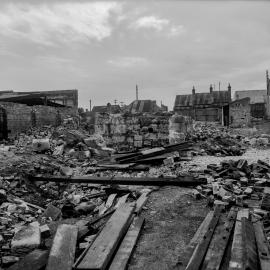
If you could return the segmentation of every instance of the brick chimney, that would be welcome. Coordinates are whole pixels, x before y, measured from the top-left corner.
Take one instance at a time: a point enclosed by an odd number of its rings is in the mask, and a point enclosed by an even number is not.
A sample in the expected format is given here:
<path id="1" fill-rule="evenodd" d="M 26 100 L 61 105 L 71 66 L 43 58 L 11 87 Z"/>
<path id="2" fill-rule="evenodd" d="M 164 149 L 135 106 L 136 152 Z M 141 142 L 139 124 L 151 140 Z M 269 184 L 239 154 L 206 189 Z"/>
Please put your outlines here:
<path id="1" fill-rule="evenodd" d="M 195 87 L 193 85 L 192 91 L 192 95 L 195 95 Z"/>
<path id="2" fill-rule="evenodd" d="M 231 101 L 231 86 L 229 82 L 228 87 L 229 101 Z"/>
<path id="3" fill-rule="evenodd" d="M 210 85 L 210 93 L 214 92 L 213 91 L 213 87 L 211 83 Z"/>

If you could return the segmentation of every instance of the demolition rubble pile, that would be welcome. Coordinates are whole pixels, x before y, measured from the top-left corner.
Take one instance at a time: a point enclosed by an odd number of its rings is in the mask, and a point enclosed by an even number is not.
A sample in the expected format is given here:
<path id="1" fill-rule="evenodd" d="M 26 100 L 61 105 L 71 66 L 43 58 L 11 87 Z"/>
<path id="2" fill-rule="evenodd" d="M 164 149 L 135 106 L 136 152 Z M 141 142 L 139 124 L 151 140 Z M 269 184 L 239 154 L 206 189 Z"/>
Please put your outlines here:
<path id="1" fill-rule="evenodd" d="M 27 134 L 21 134 L 14 142 L 18 153 L 32 152 L 41 153 L 45 153 L 57 157 L 62 156 L 66 156 L 76 158 L 79 160 L 83 160 L 92 156 L 102 155 L 107 152 L 113 151 L 112 149 L 106 148 L 105 142 L 101 136 L 96 134 L 94 135 L 90 135 L 83 130 L 76 130 L 68 129 L 64 127 L 54 127 L 49 126 L 42 128 L 32 130 Z"/>
<path id="2" fill-rule="evenodd" d="M 186 265 L 186 270 L 195 269 L 220 269 L 221 265 L 223 269 L 258 269 L 265 270 L 270 269 L 270 164 L 260 160 L 256 163 L 248 164 L 246 160 L 242 159 L 236 161 L 225 161 L 220 164 L 210 164 L 204 172 L 205 177 L 207 177 L 208 184 L 198 186 L 193 192 L 193 196 L 198 199 L 206 196 L 209 206 L 214 206 L 214 211 L 210 211 L 194 236 L 186 250 L 186 258 L 190 258 L 189 261 L 182 262 Z"/>
<path id="3" fill-rule="evenodd" d="M 5 269 L 33 269 L 34 264 L 37 270 L 43 268 L 50 269 L 105 269 L 110 262 L 109 269 L 124 269 L 128 262 L 144 223 L 144 219 L 139 216 L 150 193 L 154 186 L 174 185 L 181 186 L 194 186 L 206 184 L 206 179 L 185 175 L 174 175 L 173 169 L 181 154 L 191 149 L 192 143 L 183 143 L 170 146 L 115 155 L 112 162 L 109 158 L 114 150 L 106 148 L 101 136 L 94 135 L 90 136 L 82 131 L 60 128 L 47 127 L 43 129 L 33 130 L 27 134 L 20 135 L 13 146 L 7 146 L 6 151 L 20 154 L 22 158 L 17 160 L 1 169 L 0 186 L 0 251 L 1 257 L 0 266 Z M 149 164 L 157 164 L 164 164 L 158 168 L 150 168 Z"/>
<path id="4" fill-rule="evenodd" d="M 246 148 L 242 140 L 243 138 L 239 135 L 233 135 L 228 128 L 220 127 L 216 127 L 213 125 L 208 125 L 196 124 L 192 133 L 187 137 L 191 140 L 197 143 L 197 146 L 201 149 L 195 153 L 203 155 L 226 156 L 240 156 L 244 153 Z"/>
<path id="5" fill-rule="evenodd" d="M 71 269 L 74 259 L 79 257 L 83 251 L 91 253 L 88 249 L 95 239 L 99 244 L 95 244 L 100 248 L 104 247 L 104 243 L 107 244 L 107 251 L 110 254 L 104 254 L 105 258 L 111 257 L 115 250 L 117 244 L 125 233 L 130 230 L 141 228 L 143 224 L 143 219 L 135 216 L 139 214 L 144 204 L 151 189 L 147 188 L 120 188 L 116 186 L 112 187 L 104 185 L 88 184 L 57 185 L 52 183 L 46 187 L 54 190 L 59 194 L 58 199 L 40 197 L 39 204 L 43 204 L 45 208 L 22 200 L 22 197 L 29 195 L 29 190 L 24 183 L 20 188 L 23 195 L 19 197 L 14 194 L 10 188 L 11 179 L 3 178 L 0 181 L 1 186 L 0 193 L 0 244 L 1 266 L 5 268 L 12 265 L 10 269 L 31 269 L 34 264 L 39 269 L 43 268 L 47 263 L 47 269 L 56 269 L 57 264 L 54 260 L 55 253 L 59 253 L 59 260 L 63 263 L 60 269 Z M 112 235 L 110 239 L 105 239 L 108 233 Z M 38 183 L 39 188 L 46 182 Z M 59 237 L 65 239 L 60 242 Z M 110 220 L 106 226 L 108 219 Z M 99 241 L 104 242 L 103 245 Z"/>

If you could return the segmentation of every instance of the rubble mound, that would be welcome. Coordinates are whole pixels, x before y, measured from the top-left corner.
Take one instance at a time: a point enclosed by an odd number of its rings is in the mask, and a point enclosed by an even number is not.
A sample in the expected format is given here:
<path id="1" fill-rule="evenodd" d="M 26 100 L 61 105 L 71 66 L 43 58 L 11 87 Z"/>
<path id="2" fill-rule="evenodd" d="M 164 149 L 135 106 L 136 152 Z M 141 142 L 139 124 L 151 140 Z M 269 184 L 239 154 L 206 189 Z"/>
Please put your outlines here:
<path id="1" fill-rule="evenodd" d="M 221 127 L 209 124 L 208 125 L 204 124 L 196 124 L 192 133 L 187 137 L 196 143 L 199 149 L 198 154 L 204 154 L 218 156 L 241 156 L 245 152 L 246 148 L 245 144 L 243 142 L 243 138 L 239 135 L 234 135 L 231 130 L 225 127 Z"/>

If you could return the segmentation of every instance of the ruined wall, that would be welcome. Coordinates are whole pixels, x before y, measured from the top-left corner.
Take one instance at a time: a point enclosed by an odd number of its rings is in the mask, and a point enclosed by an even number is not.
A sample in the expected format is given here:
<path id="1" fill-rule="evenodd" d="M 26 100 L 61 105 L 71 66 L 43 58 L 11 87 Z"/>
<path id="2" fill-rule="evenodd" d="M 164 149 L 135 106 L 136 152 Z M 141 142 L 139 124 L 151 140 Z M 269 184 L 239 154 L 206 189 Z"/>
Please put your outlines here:
<path id="1" fill-rule="evenodd" d="M 248 98 L 244 98 L 246 99 L 237 100 L 231 103 L 229 107 L 230 122 L 230 126 L 233 127 L 242 127 L 246 126 L 246 127 L 250 125 L 251 117 L 251 112 L 250 99 Z"/>
<path id="2" fill-rule="evenodd" d="M 218 106 L 209 107 L 201 105 L 194 106 L 196 107 L 183 108 L 175 110 L 176 113 L 180 115 L 191 117 L 196 121 L 211 122 L 220 122 L 221 124 L 222 118 L 222 108 L 221 106 L 217 107 Z"/>
<path id="3" fill-rule="evenodd" d="M 28 106 L 24 104 L 21 104 L 9 102 L 0 102 L 0 106 L 6 111 L 7 119 L 8 138 L 12 138 L 18 133 L 26 131 L 31 128 L 35 126 L 36 127 L 40 127 L 44 125 L 54 125 L 59 124 L 59 119 L 60 121 L 69 116 L 75 116 L 77 111 L 76 108 L 69 108 L 42 106 L 41 105 L 35 106 Z"/>
<path id="4" fill-rule="evenodd" d="M 126 149 L 130 149 L 144 147 L 153 147 L 165 145 L 169 144 L 170 126 L 171 126 L 170 121 L 172 114 L 168 113 L 161 114 L 154 114 L 146 113 L 144 114 L 139 114 L 135 115 L 127 114 L 96 114 L 95 119 L 95 132 L 101 134 L 104 138 L 108 146 L 112 146 L 121 148 Z M 181 130 L 185 133 L 187 129 L 186 124 L 182 124 L 183 129 Z"/>

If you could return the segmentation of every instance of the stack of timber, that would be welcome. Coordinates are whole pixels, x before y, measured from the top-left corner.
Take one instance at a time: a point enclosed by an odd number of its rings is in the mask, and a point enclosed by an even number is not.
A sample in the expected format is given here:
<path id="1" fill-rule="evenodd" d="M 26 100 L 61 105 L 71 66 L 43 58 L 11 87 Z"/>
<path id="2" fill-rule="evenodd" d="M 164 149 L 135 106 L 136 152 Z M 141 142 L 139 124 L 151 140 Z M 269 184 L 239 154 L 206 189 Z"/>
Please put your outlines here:
<path id="1" fill-rule="evenodd" d="M 224 206 L 218 205 L 208 214 L 191 241 L 186 250 L 186 255 L 190 258 L 189 261 L 184 261 L 185 270 L 217 270 L 221 269 L 238 270 L 243 269 L 266 270 L 270 269 L 270 248 L 263 223 L 263 218 L 256 215 L 252 209 L 232 207 L 229 212 L 226 212 Z"/>
<path id="2" fill-rule="evenodd" d="M 116 155 L 115 157 L 115 161 L 121 164 L 131 163 L 142 164 L 154 164 L 162 162 L 165 159 L 171 156 L 173 152 L 174 153 L 178 153 L 173 155 L 174 160 L 179 160 L 184 159 L 178 155 L 180 154 L 183 155 L 183 153 L 188 151 L 192 149 L 192 142 L 188 142 L 177 143 L 179 144 L 174 144 L 163 147 L 158 147 L 145 150 L 142 150 L 126 154 Z"/>

